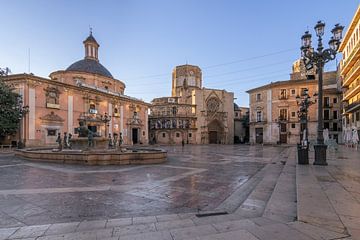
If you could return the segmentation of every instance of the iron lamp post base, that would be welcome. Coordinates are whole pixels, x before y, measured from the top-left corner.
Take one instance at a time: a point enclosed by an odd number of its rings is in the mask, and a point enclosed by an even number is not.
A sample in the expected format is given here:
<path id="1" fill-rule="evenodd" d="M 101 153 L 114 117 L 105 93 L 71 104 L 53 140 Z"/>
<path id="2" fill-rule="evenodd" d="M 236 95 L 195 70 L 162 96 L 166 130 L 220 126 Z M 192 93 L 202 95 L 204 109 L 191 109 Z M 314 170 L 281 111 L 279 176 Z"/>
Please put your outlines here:
<path id="1" fill-rule="evenodd" d="M 313 164 L 315 165 L 319 165 L 326 166 L 329 164 L 326 161 L 326 153 L 327 145 L 323 144 L 316 144 L 315 146 L 314 144 L 315 156 L 315 160 Z"/>
<path id="2" fill-rule="evenodd" d="M 297 148 L 298 152 L 297 150 L 298 156 L 298 164 L 305 165 L 309 164 L 309 160 L 308 155 L 309 149 L 308 147 L 304 147 L 299 144 L 298 144 Z"/>

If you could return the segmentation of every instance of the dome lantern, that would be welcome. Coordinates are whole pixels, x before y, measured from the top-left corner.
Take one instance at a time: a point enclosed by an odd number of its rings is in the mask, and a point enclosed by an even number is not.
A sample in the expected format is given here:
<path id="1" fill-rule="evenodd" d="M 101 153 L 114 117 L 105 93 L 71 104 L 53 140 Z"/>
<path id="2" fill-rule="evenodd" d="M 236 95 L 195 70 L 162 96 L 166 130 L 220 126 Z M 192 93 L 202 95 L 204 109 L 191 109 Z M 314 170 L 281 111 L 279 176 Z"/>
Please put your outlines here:
<path id="1" fill-rule="evenodd" d="M 93 36 L 92 33 L 92 29 L 90 29 L 90 34 L 83 42 L 85 50 L 85 59 L 90 59 L 94 60 L 99 61 L 98 58 L 98 51 L 99 45 L 96 40 Z"/>

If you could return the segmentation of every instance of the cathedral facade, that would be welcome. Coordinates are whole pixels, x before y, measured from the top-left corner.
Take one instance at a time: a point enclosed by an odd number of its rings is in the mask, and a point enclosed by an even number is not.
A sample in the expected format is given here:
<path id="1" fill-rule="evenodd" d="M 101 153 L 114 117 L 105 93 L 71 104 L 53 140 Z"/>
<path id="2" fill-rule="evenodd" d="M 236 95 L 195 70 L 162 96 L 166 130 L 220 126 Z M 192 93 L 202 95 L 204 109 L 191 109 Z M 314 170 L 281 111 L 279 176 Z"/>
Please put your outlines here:
<path id="1" fill-rule="evenodd" d="M 98 56 L 99 45 L 91 33 L 84 42 L 85 57 L 69 66 L 66 70 L 52 72 L 48 79 L 30 74 L 17 74 L 6 76 L 5 82 L 14 86 L 16 90 L 23 98 L 23 105 L 29 107 L 29 111 L 21 121 L 20 132 L 17 136 L 9 136 L 6 141 L 14 143 L 21 138 L 27 147 L 33 146 L 54 145 L 58 134 L 71 133 L 74 139 L 81 138 L 80 128 L 92 131 L 96 139 L 106 140 L 110 134 L 118 136 L 122 135 L 124 144 L 143 144 L 148 143 L 148 110 L 149 104 L 124 94 L 125 84 L 121 81 L 113 77 L 111 73 L 100 63 Z"/>
<path id="2" fill-rule="evenodd" d="M 234 141 L 234 93 L 223 90 L 206 88 L 202 87 L 202 70 L 197 66 L 187 64 L 175 67 L 172 74 L 172 87 L 171 96 L 158 98 L 153 99 L 150 109 L 149 122 L 149 141 L 153 143 L 168 144 L 179 144 L 183 143 L 194 144 L 232 144 Z"/>

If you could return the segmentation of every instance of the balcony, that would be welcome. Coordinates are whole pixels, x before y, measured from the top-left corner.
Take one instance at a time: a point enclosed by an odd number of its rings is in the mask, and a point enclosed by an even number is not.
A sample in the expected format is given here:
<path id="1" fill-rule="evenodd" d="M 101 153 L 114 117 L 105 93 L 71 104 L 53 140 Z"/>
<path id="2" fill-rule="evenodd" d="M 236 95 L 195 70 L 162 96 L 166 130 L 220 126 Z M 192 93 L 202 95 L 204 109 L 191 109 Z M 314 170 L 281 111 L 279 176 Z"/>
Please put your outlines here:
<path id="1" fill-rule="evenodd" d="M 278 119 L 279 122 L 284 122 L 290 120 L 285 116 L 279 116 Z"/>
<path id="2" fill-rule="evenodd" d="M 360 79 L 357 79 L 352 87 L 349 88 L 344 92 L 343 97 L 344 95 L 343 99 L 345 100 L 349 100 L 352 97 L 356 95 L 360 90 Z"/>
<path id="3" fill-rule="evenodd" d="M 360 48 L 360 43 L 359 41 L 353 49 L 352 49 L 351 53 L 346 59 L 341 61 L 341 75 L 345 75 L 349 71 L 352 66 L 351 62 L 352 63 L 357 60 L 357 54 Z"/>
<path id="4" fill-rule="evenodd" d="M 287 100 L 289 97 L 286 95 L 279 95 L 278 99 L 281 100 Z"/>
<path id="5" fill-rule="evenodd" d="M 355 111 L 358 109 L 360 109 L 360 100 L 356 101 L 352 103 L 347 106 L 344 106 L 344 110 L 346 114 L 347 113 Z"/>
<path id="6" fill-rule="evenodd" d="M 194 113 L 175 113 L 177 114 L 169 113 L 151 113 L 149 116 L 149 118 L 179 118 L 190 117 L 195 118 L 196 116 L 196 114 Z"/>
<path id="7" fill-rule="evenodd" d="M 323 108 L 332 108 L 333 107 L 333 103 L 324 103 L 323 106 Z"/>
<path id="8" fill-rule="evenodd" d="M 344 77 L 343 83 L 343 87 L 346 87 L 350 85 L 354 78 L 355 78 L 359 75 L 360 65 L 360 58 L 353 66 L 349 71 Z"/>

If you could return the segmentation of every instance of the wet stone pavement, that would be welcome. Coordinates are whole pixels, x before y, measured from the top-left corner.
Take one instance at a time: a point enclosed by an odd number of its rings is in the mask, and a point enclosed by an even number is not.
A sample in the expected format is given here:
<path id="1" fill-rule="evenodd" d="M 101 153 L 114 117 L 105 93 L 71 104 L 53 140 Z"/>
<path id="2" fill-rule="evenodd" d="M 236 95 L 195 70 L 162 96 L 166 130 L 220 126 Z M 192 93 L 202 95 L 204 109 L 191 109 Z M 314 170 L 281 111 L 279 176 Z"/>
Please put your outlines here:
<path id="1" fill-rule="evenodd" d="M 133 166 L 88 166 L 55 164 L 34 162 L 20 159 L 11 154 L 0 153 L 0 228 L 6 228 L 30 225 L 34 225 L 102 219 L 160 215 L 211 210 L 215 209 L 240 187 L 269 163 L 279 161 L 279 156 L 286 148 L 276 147 L 237 145 L 205 145 L 201 146 L 187 145 L 185 147 L 177 146 L 162 147 L 168 150 L 168 162 L 164 164 Z"/>

